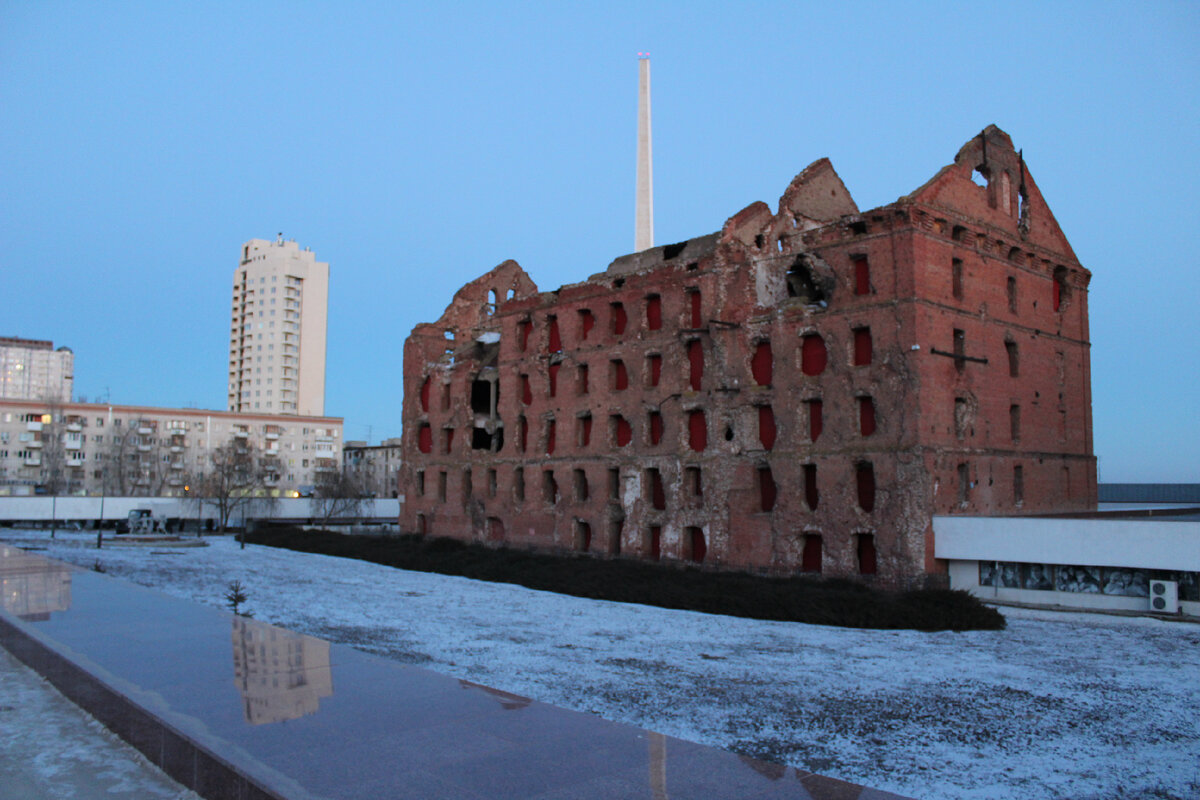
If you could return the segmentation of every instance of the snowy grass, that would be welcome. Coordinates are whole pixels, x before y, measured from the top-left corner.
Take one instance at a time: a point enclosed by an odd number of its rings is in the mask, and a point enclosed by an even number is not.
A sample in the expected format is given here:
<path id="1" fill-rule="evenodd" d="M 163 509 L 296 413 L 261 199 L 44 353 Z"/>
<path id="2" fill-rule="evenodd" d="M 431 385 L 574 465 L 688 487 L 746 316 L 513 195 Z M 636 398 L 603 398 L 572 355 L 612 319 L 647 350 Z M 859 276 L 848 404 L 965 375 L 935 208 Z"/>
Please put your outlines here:
<path id="1" fill-rule="evenodd" d="M 1152 619 L 1006 609 L 1007 630 L 933 633 L 848 629 L 727 617 L 564 596 L 510 585 L 399 570 L 363 562 L 248 545 L 244 551 L 231 538 L 210 538 L 211 547 L 168 552 L 139 548 L 94 549 L 94 534 L 62 534 L 52 543 L 44 531 L 0 531 L 11 543 L 47 547 L 45 554 L 91 569 L 98 557 L 109 575 L 220 608 L 230 580 L 241 580 L 256 618 L 517 694 L 926 800 L 1109 800 L 1194 800 L 1200 797 L 1200 626 Z"/>

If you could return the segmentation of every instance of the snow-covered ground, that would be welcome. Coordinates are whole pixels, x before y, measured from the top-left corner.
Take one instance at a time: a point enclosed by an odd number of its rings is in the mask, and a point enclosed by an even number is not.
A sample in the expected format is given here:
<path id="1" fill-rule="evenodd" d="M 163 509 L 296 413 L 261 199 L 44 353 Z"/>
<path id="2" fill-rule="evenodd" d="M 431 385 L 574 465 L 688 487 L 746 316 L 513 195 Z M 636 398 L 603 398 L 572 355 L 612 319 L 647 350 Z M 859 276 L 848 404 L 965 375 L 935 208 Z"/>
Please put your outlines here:
<path id="1" fill-rule="evenodd" d="M 44 554 L 90 568 L 98 558 L 109 574 L 220 608 L 228 582 L 241 580 L 256 618 L 464 679 L 698 742 L 783 762 L 839 778 L 927 800 L 1200 798 L 1200 625 L 1151 619 L 1007 609 L 1008 630 L 970 633 L 853 630 L 742 619 L 567 597 L 508 585 L 392 569 L 351 560 L 252 546 L 240 551 L 231 538 L 210 538 L 211 546 L 164 553 L 162 548 L 94 548 L 94 535 L 60 533 L 53 543 L 45 531 L 0 531 L 0 540 L 47 547 Z"/>

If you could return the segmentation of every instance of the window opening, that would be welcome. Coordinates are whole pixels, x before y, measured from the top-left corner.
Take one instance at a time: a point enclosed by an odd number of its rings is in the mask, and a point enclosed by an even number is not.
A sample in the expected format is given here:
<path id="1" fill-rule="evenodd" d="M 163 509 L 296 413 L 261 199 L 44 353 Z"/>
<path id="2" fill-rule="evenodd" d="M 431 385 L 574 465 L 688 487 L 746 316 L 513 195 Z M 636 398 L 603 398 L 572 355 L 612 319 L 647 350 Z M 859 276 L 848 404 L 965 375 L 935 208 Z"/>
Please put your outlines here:
<path id="1" fill-rule="evenodd" d="M 690 325 L 692 329 L 698 329 L 702 327 L 702 299 L 700 290 L 690 290 L 687 292 L 689 301 L 690 315 Z"/>
<path id="2" fill-rule="evenodd" d="M 429 425 L 424 423 L 420 425 L 418 432 L 418 448 L 420 452 L 428 454 L 432 452 L 432 433 Z"/>
<path id="3" fill-rule="evenodd" d="M 621 537 L 624 519 L 620 518 L 614 518 L 609 520 L 609 530 L 608 553 L 613 556 L 620 555 L 621 551 Z"/>
<path id="4" fill-rule="evenodd" d="M 770 466 L 766 466 L 757 468 L 757 477 L 759 489 L 760 510 L 763 512 L 771 512 L 775 505 L 777 494 L 777 489 Z"/>
<path id="5" fill-rule="evenodd" d="M 444 453 L 448 454 L 452 452 L 452 446 L 455 432 L 455 428 L 448 427 L 443 429 Z"/>
<path id="6" fill-rule="evenodd" d="M 520 349 L 523 353 L 528 347 L 528 342 L 532 329 L 532 324 L 531 320 L 525 319 L 518 322 L 518 340 L 520 344 Z"/>
<path id="7" fill-rule="evenodd" d="M 648 416 L 649 439 L 651 445 L 657 445 L 661 443 L 664 431 L 664 424 L 662 414 L 658 411 L 649 411 Z"/>
<path id="8" fill-rule="evenodd" d="M 658 386 L 661 378 L 662 362 L 662 356 L 659 354 L 651 354 L 646 357 L 647 365 L 647 387 L 654 387 Z"/>
<path id="9" fill-rule="evenodd" d="M 875 542 L 873 534 L 862 533 L 856 535 L 856 553 L 859 573 L 866 575 L 876 574 L 877 570 Z"/>
<path id="10" fill-rule="evenodd" d="M 777 434 L 776 424 L 772 407 L 767 405 L 758 406 L 758 419 L 759 435 L 760 441 L 765 449 L 769 451 L 773 449 Z"/>
<path id="11" fill-rule="evenodd" d="M 580 395 L 587 395 L 589 392 L 589 369 L 587 364 L 580 364 L 577 370 L 577 393 Z"/>
<path id="12" fill-rule="evenodd" d="M 589 552 L 591 545 L 591 526 L 586 522 L 577 519 L 576 524 L 576 549 L 582 552 Z"/>
<path id="13" fill-rule="evenodd" d="M 1005 340 L 1005 347 L 1008 360 L 1008 364 L 1010 377 L 1019 377 L 1019 356 L 1018 345 L 1015 341 L 1009 340 Z"/>
<path id="14" fill-rule="evenodd" d="M 1010 438 L 1014 443 L 1019 442 L 1020 438 L 1021 416 L 1021 409 L 1019 405 L 1014 404 L 1010 406 L 1009 417 L 1010 415 Z"/>
<path id="15" fill-rule="evenodd" d="M 855 295 L 866 295 L 871 293 L 869 263 L 865 256 L 854 257 L 854 268 L 855 290 Z"/>
<path id="16" fill-rule="evenodd" d="M 956 370 L 960 373 L 964 371 L 965 365 L 965 334 L 963 330 L 959 329 L 953 329 L 953 355 Z"/>
<path id="17" fill-rule="evenodd" d="M 649 557 L 653 560 L 657 561 L 661 559 L 661 526 L 657 525 L 650 525 L 648 532 L 648 545 Z"/>
<path id="18" fill-rule="evenodd" d="M 827 351 L 822 337 L 817 334 L 807 334 L 802 337 L 801 350 L 801 368 L 804 375 L 809 376 L 816 376 L 823 372 L 827 364 Z"/>
<path id="19" fill-rule="evenodd" d="M 558 494 L 557 483 L 552 470 L 543 470 L 543 498 L 546 503 L 552 505 L 556 504 L 558 499 Z"/>
<path id="20" fill-rule="evenodd" d="M 854 342 L 853 364 L 856 366 L 866 366 L 871 364 L 873 356 L 873 345 L 870 328 L 867 327 L 853 328 Z"/>
<path id="21" fill-rule="evenodd" d="M 858 397 L 860 428 L 861 435 L 865 437 L 873 434 L 876 430 L 876 420 L 875 405 L 872 397 L 866 396 Z"/>
<path id="22" fill-rule="evenodd" d="M 629 423 L 623 416 L 617 415 L 611 416 L 612 434 L 617 447 L 625 447 L 630 443 L 632 436 L 632 431 Z"/>
<path id="23" fill-rule="evenodd" d="M 814 399 L 806 402 L 809 414 L 809 437 L 811 442 L 816 442 L 822 433 L 823 427 L 823 402 L 819 399 Z"/>
<path id="24" fill-rule="evenodd" d="M 442 401 L 441 405 L 443 410 L 449 410 L 451 406 L 451 389 L 450 382 L 448 380 L 442 384 Z"/>
<path id="25" fill-rule="evenodd" d="M 1018 313 L 1018 305 L 1017 282 L 1016 277 L 1010 276 L 1007 279 L 1007 298 L 1009 311 L 1014 314 Z"/>
<path id="26" fill-rule="evenodd" d="M 489 291 L 488 298 L 488 302 L 485 311 L 488 316 L 494 315 L 498 304 L 498 297 L 497 293 L 494 289 Z"/>
<path id="27" fill-rule="evenodd" d="M 702 471 L 700 467 L 686 467 L 684 473 L 684 484 L 687 495 L 694 505 L 703 505 L 703 494 Z"/>
<path id="28" fill-rule="evenodd" d="M 557 379 L 559 371 L 561 367 L 561 363 L 553 363 L 548 366 L 548 392 L 550 397 L 555 397 L 557 393 Z"/>
<path id="29" fill-rule="evenodd" d="M 573 477 L 575 497 L 577 502 L 586 502 L 589 498 L 589 489 L 587 477 L 585 470 L 581 469 L 573 469 Z"/>
<path id="30" fill-rule="evenodd" d="M 817 480 L 817 466 L 814 464 L 804 464 L 803 470 L 805 493 L 805 502 L 809 510 L 813 511 L 817 510 L 819 499 L 819 494 Z"/>
<path id="31" fill-rule="evenodd" d="M 622 335 L 625 331 L 627 323 L 627 316 L 623 304 L 619 302 L 610 303 L 611 315 L 611 330 L 613 335 L 618 336 Z"/>
<path id="32" fill-rule="evenodd" d="M 561 352 L 563 348 L 557 317 L 552 315 L 548 317 L 548 325 L 549 329 L 547 353 L 552 353 Z"/>
<path id="33" fill-rule="evenodd" d="M 527 448 L 528 426 L 526 417 L 522 415 L 518 417 L 517 423 L 518 437 L 518 443 L 520 452 L 526 452 Z"/>
<path id="34" fill-rule="evenodd" d="M 610 360 L 610 366 L 611 386 L 614 391 L 620 391 L 628 388 L 628 376 L 626 368 L 623 361 L 619 359 Z"/>
<path id="35" fill-rule="evenodd" d="M 418 470 L 416 473 L 416 481 L 417 495 L 423 497 L 425 494 L 425 470 Z"/>
<path id="36" fill-rule="evenodd" d="M 1023 468 L 1020 464 L 1013 467 L 1013 492 L 1014 504 L 1019 505 L 1023 504 L 1024 487 L 1023 472 Z"/>
<path id="37" fill-rule="evenodd" d="M 969 468 L 967 463 L 960 463 L 957 467 L 958 493 L 958 504 L 965 505 L 969 502 L 970 492 Z"/>
<path id="38" fill-rule="evenodd" d="M 586 341 L 590 332 L 594 326 L 595 322 L 594 314 L 588 309 L 582 309 L 579 311 L 580 323 L 580 341 Z"/>
<path id="39" fill-rule="evenodd" d="M 556 422 L 553 418 L 546 421 L 546 452 L 549 456 L 554 453 L 556 446 Z"/>
<path id="40" fill-rule="evenodd" d="M 580 448 L 584 448 L 590 446 L 590 441 L 592 426 L 592 417 L 589 412 L 577 418 L 578 432 L 577 439 L 577 443 Z"/>
<path id="41" fill-rule="evenodd" d="M 462 473 L 462 485 L 461 487 L 462 501 L 465 508 L 469 504 L 473 494 L 472 471 L 470 468 L 465 468 Z"/>
<path id="42" fill-rule="evenodd" d="M 521 402 L 525 405 L 530 405 L 533 399 L 530 380 L 528 374 L 521 374 L 519 377 L 521 389 Z"/>
<path id="43" fill-rule="evenodd" d="M 1066 282 L 1067 272 L 1064 267 L 1058 267 L 1054 270 L 1053 277 L 1053 294 L 1052 301 L 1053 310 L 1057 312 L 1061 310 L 1066 294 Z"/>
<path id="44" fill-rule="evenodd" d="M 803 544 L 801 570 L 807 573 L 820 573 L 822 569 L 822 538 L 820 534 L 806 533 L 803 537 Z"/>
<path id="45" fill-rule="evenodd" d="M 611 500 L 620 500 L 620 472 L 619 468 L 614 467 L 607 470 L 608 484 L 608 495 Z"/>
<path id="46" fill-rule="evenodd" d="M 858 502 L 859 507 L 865 512 L 872 512 L 875 504 L 875 478 L 873 466 L 870 462 L 860 462 L 856 468 L 856 483 Z"/>
<path id="47" fill-rule="evenodd" d="M 755 347 L 751 363 L 752 375 L 757 385 L 766 386 L 772 384 L 773 374 L 773 360 L 770 340 L 758 341 Z"/>
<path id="48" fill-rule="evenodd" d="M 487 474 L 488 496 L 493 498 L 496 496 L 498 483 L 497 472 L 495 469 L 488 469 Z"/>
<path id="49" fill-rule="evenodd" d="M 659 330 L 662 326 L 662 304 L 660 295 L 655 294 L 646 297 L 646 308 L 647 330 Z"/>
<path id="50" fill-rule="evenodd" d="M 698 391 L 701 389 L 704 369 L 704 357 L 702 345 L 699 340 L 692 340 L 688 342 L 687 349 L 689 364 L 689 386 L 694 391 Z"/>
<path id="51" fill-rule="evenodd" d="M 689 412 L 688 416 L 689 438 L 689 445 L 692 450 L 697 452 L 701 452 L 705 450 L 707 446 L 707 430 L 704 410 L 694 410 Z"/>
<path id="52" fill-rule="evenodd" d="M 517 467 L 514 471 L 514 494 L 517 501 L 522 502 L 525 500 L 525 472 L 523 467 Z"/>
<path id="53" fill-rule="evenodd" d="M 961 259 L 955 258 L 952 261 L 952 287 L 953 297 L 959 300 L 963 300 L 963 263 Z"/>
<path id="54" fill-rule="evenodd" d="M 423 412 L 429 412 L 429 406 L 431 382 L 431 378 L 426 376 L 420 388 L 420 405 Z"/>
<path id="55" fill-rule="evenodd" d="M 707 547 L 702 529 L 698 527 L 687 527 L 685 530 L 685 536 L 688 546 L 688 559 L 695 563 L 701 563 L 705 560 Z"/>
<path id="56" fill-rule="evenodd" d="M 650 468 L 646 470 L 646 478 L 648 495 L 652 508 L 658 510 L 665 510 L 666 506 L 665 493 L 663 481 L 660 471 L 656 468 Z"/>
<path id="57" fill-rule="evenodd" d="M 503 542 L 505 537 L 504 526 L 502 520 L 496 517 L 487 517 L 488 535 L 488 541 L 494 543 Z"/>
<path id="58" fill-rule="evenodd" d="M 447 494 L 447 482 L 448 484 L 447 473 L 444 471 L 439 471 L 438 475 L 437 498 L 439 502 L 446 502 Z"/>

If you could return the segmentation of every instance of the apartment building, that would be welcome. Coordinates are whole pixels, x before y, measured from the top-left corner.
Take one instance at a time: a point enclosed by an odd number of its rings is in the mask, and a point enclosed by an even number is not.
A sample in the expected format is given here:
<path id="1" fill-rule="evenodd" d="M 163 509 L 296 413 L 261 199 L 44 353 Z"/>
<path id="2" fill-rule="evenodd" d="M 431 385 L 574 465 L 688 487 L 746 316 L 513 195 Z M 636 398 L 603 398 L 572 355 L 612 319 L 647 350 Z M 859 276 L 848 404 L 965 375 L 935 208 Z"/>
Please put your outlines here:
<path id="1" fill-rule="evenodd" d="M 66 402 L 72 399 L 74 353 L 66 346 L 55 349 L 52 341 L 23 339 L 14 337 L 0 337 L 0 398 L 13 399 L 48 399 Z"/>
<path id="2" fill-rule="evenodd" d="M 239 413 L 322 416 L 324 408 L 329 263 L 317 262 L 311 248 L 300 248 L 294 240 L 284 241 L 281 236 L 274 241 L 253 238 L 242 246 L 241 255 L 233 280 L 229 364 L 228 410 Z"/>
<path id="3" fill-rule="evenodd" d="M 394 498 L 399 496 L 399 473 L 402 462 L 402 437 L 385 439 L 380 445 L 369 445 L 364 441 L 345 441 L 343 448 L 343 469 L 349 474 L 353 474 L 359 478 L 365 491 L 375 497 L 382 498 Z"/>
<path id="4" fill-rule="evenodd" d="M 30 495 L 56 491 L 62 495 L 182 496 L 190 481 L 206 474 L 215 448 L 234 442 L 248 444 L 267 474 L 264 490 L 278 496 L 288 496 L 316 483 L 322 472 L 338 472 L 341 464 L 343 422 L 341 418 L 276 414 L 244 414 L 207 410 L 82 403 L 0 400 L 0 496 Z"/>

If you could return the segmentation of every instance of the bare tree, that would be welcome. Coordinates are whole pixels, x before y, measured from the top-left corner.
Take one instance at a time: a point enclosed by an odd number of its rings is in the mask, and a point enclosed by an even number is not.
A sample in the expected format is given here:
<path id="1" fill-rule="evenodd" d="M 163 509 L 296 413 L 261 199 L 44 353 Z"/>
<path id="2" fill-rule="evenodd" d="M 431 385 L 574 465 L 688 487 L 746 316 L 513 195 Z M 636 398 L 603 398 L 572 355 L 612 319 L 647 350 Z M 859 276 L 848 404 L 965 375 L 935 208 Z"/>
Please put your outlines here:
<path id="1" fill-rule="evenodd" d="M 243 516 L 246 509 L 255 504 L 270 503 L 274 498 L 267 497 L 266 480 L 267 473 L 261 465 L 256 448 L 251 442 L 236 438 L 212 451 L 208 468 L 198 483 L 200 497 L 218 512 L 219 531 L 225 532 L 235 512 L 241 512 Z"/>
<path id="2" fill-rule="evenodd" d="M 140 460 L 138 450 L 140 439 L 136 422 L 132 421 L 130 425 L 122 430 L 113 434 L 107 446 L 101 454 L 105 464 L 102 476 L 104 493 L 108 495 L 127 497 L 135 494 L 136 479 L 140 476 Z"/>
<path id="3" fill-rule="evenodd" d="M 40 435 L 41 449 L 40 447 L 42 485 L 47 494 L 57 497 L 67 488 L 66 454 L 64 438 L 65 426 L 63 422 L 61 401 L 47 397 L 43 402 L 47 410 L 43 416 L 42 429 Z"/>
<path id="4" fill-rule="evenodd" d="M 334 470 L 319 472 L 310 503 L 313 516 L 322 518 L 322 525 L 329 525 L 333 518 L 357 517 L 361 515 L 364 496 L 367 492 L 367 488 L 358 473 L 347 469 L 342 471 Z"/>

